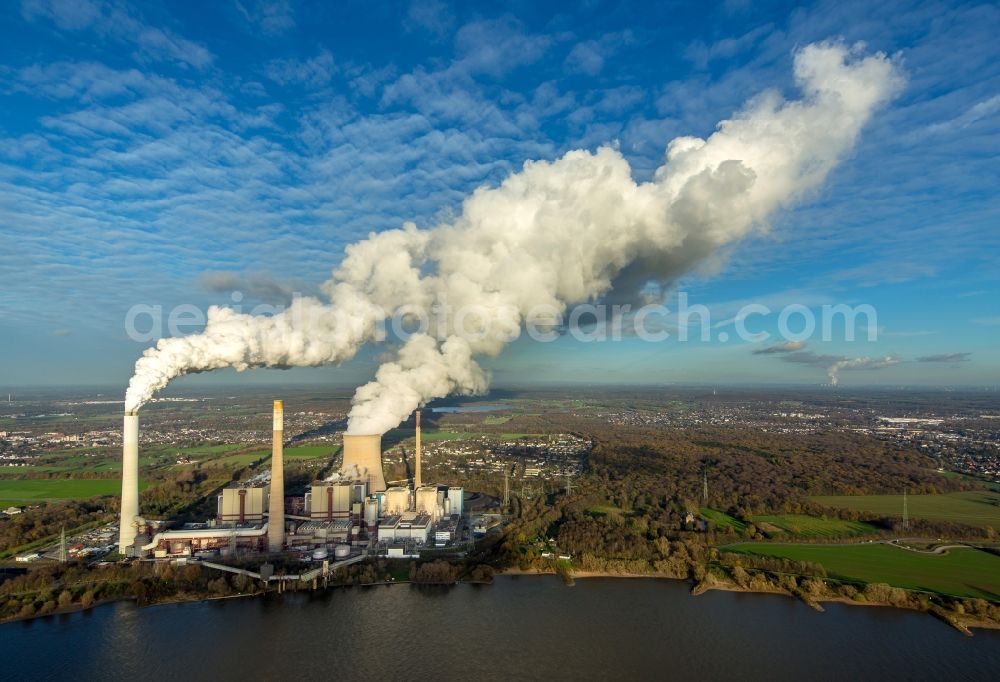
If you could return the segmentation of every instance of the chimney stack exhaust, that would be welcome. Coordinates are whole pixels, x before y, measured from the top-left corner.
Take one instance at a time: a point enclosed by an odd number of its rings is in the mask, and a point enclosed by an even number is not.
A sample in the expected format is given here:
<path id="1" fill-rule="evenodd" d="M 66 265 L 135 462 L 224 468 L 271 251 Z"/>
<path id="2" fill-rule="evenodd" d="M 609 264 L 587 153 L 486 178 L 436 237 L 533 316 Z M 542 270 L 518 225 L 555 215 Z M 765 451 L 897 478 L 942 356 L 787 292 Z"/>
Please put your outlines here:
<path id="1" fill-rule="evenodd" d="M 273 433 L 271 479 L 269 495 L 268 542 L 268 551 L 273 552 L 283 551 L 285 538 L 283 460 L 283 400 L 275 400 L 273 404 Z"/>

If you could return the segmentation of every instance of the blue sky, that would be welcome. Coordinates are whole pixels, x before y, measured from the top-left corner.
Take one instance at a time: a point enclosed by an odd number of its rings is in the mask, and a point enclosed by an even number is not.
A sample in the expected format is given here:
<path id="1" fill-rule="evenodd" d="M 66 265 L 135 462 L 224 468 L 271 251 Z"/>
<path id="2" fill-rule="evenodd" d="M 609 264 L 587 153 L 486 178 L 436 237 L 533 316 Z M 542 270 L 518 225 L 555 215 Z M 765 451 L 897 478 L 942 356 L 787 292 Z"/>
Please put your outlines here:
<path id="1" fill-rule="evenodd" d="M 144 345 L 126 338 L 123 320 L 133 305 L 161 306 L 229 304 L 238 289 L 244 306 L 283 303 L 292 290 L 312 294 L 341 258 L 344 245 L 407 220 L 429 227 L 453 215 L 473 188 L 495 184 L 529 159 L 553 159 L 572 149 L 617 143 L 641 181 L 660 164 L 667 141 L 678 135 L 706 136 L 750 96 L 772 87 L 794 98 L 790 64 L 796 46 L 835 37 L 895 55 L 907 77 L 906 89 L 866 130 L 859 144 L 815 197 L 776 218 L 768 234 L 744 243 L 678 285 L 721 322 L 750 300 L 771 306 L 869 303 L 878 310 L 878 341 L 808 341 L 805 352 L 831 357 L 898 356 L 898 365 L 841 374 L 841 385 L 1000 385 L 1000 268 L 1000 46 L 1000 8 L 976 3 L 582 3 L 570 13 L 542 3 L 318 3 L 233 1 L 152 3 L 31 0 L 0 6 L 0 385 L 125 384 Z M 821 359 L 751 352 L 761 346 L 738 341 L 581 343 L 568 338 L 552 344 L 515 343 L 502 358 L 487 362 L 499 385 L 568 381 L 753 383 L 826 381 Z M 257 372 L 240 380 L 352 384 L 371 377 L 381 350 L 376 347 L 343 368 Z"/>

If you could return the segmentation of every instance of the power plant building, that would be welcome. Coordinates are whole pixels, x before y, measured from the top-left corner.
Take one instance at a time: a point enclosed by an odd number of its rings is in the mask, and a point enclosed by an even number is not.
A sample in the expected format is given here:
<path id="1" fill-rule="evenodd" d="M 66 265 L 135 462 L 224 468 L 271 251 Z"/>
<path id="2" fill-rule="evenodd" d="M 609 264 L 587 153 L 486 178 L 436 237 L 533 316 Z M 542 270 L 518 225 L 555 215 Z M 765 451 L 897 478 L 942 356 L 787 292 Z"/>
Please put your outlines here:
<path id="1" fill-rule="evenodd" d="M 210 526 L 206 524 L 193 524 L 180 528 L 156 533 L 149 543 L 141 547 L 142 554 L 152 554 L 155 558 L 197 556 L 201 554 L 216 554 L 227 555 L 237 551 L 259 552 L 267 548 L 267 524 L 260 523 L 252 526 L 223 528 Z"/>
<path id="2" fill-rule="evenodd" d="M 385 490 L 385 501 L 382 509 L 382 513 L 388 515 L 398 515 L 411 510 L 411 492 L 409 488 L 397 486 Z"/>
<path id="3" fill-rule="evenodd" d="M 429 515 L 435 521 L 439 520 L 443 512 L 442 511 L 439 499 L 438 488 L 434 486 L 424 486 L 416 489 L 415 494 L 415 511 Z"/>
<path id="4" fill-rule="evenodd" d="M 379 524 L 378 533 L 378 542 L 383 543 L 390 543 L 401 541 L 411 540 L 421 544 L 427 543 L 432 523 L 430 517 L 425 514 L 410 514 L 401 515 L 392 515 L 384 517 Z"/>
<path id="5" fill-rule="evenodd" d="M 259 523 L 263 521 L 268 502 L 267 489 L 263 486 L 235 486 L 223 489 L 222 494 L 218 496 L 217 520 L 222 524 L 229 524 L 244 525 L 248 523 Z"/>
<path id="6" fill-rule="evenodd" d="M 312 519 L 331 519 L 362 515 L 365 501 L 367 497 L 367 483 L 358 481 L 338 481 L 326 483 L 314 483 L 306 494 L 305 506 L 306 514 Z"/>
<path id="7" fill-rule="evenodd" d="M 452 486 L 448 488 L 447 499 L 448 507 L 445 512 L 446 516 L 456 515 L 461 517 L 464 512 L 464 487 Z"/>

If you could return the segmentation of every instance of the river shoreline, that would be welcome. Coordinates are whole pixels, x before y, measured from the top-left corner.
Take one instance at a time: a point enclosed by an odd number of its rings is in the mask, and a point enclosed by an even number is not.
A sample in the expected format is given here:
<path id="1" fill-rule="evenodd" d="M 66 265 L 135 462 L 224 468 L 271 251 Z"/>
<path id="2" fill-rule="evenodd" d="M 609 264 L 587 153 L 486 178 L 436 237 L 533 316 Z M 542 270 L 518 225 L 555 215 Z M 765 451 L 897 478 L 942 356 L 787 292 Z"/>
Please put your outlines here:
<path id="1" fill-rule="evenodd" d="M 916 614 L 927 614 L 942 620 L 965 634 L 973 636 L 968 630 L 972 628 L 991 630 L 1000 630 L 1000 623 L 975 618 L 965 614 L 951 614 L 945 615 L 935 612 L 896 606 L 891 604 L 872 602 L 862 602 L 840 596 L 830 596 L 801 601 L 822 612 L 821 603 L 838 603 L 851 606 L 891 608 Z M 718 583 L 711 585 L 693 586 L 691 590 L 692 596 L 698 596 L 709 591 L 717 591 L 739 593 L 786 596 L 795 599 L 802 599 L 796 595 L 784 590 L 757 590 L 741 587 L 732 583 Z M 604 578 L 627 579 L 649 579 L 670 580 L 690 582 L 689 578 L 678 578 L 654 574 L 616 573 L 597 571 L 580 571 L 570 573 L 572 579 Z M 510 568 L 498 573 L 497 576 L 526 576 L 559 575 L 555 570 Z"/>
<path id="2" fill-rule="evenodd" d="M 925 614 L 934 616 L 970 636 L 969 629 L 1000 630 L 1000 624 L 971 617 L 967 614 L 946 614 L 871 602 L 861 602 L 844 597 L 821 597 L 814 600 L 802 600 L 808 605 L 822 612 L 821 603 L 838 603 L 851 606 L 892 608 L 916 614 Z M 231 595 L 209 596 L 193 595 L 173 598 L 139 605 L 138 608 L 261 597 L 272 593 L 265 590 Z M 43 614 L 11 618 L 0 621 L 2 625 L 82 612 L 123 601 L 136 601 L 133 596 L 98 601 L 88 606 L 75 605 Z M 709 591 L 785 596 L 795 599 L 802 598 L 783 590 L 755 590 L 728 583 L 718 583 L 711 585 L 695 585 L 690 589 L 691 596 L 698 596 Z M 644 579 L 682 581 L 690 583 L 690 579 L 651 574 L 629 573 L 616 573 L 597 571 L 578 571 L 570 574 L 571 580 L 601 578 L 624 579 Z M 494 578 L 503 577 L 560 576 L 556 570 L 508 568 L 496 573 Z M 418 584 L 411 581 L 393 581 L 359 585 L 332 585 L 324 589 Z M 460 581 L 452 583 L 418 583 L 422 584 L 451 586 L 456 584 L 489 585 L 487 581 Z"/>

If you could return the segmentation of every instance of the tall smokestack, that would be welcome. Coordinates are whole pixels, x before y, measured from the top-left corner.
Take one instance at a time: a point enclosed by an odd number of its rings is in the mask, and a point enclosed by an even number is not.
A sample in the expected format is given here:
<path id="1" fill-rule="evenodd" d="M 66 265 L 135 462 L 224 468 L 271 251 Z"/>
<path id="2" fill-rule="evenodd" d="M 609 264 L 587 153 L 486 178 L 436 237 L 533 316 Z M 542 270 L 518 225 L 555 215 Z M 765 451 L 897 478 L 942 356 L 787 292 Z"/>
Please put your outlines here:
<path id="1" fill-rule="evenodd" d="M 358 472 L 370 482 L 369 493 L 384 491 L 386 487 L 381 458 L 381 435 L 377 434 L 343 434 L 343 460 L 342 469 L 348 473 L 356 467 Z"/>
<path id="2" fill-rule="evenodd" d="M 139 513 L 138 467 L 138 413 L 134 411 L 126 411 L 124 417 L 123 446 L 122 487 L 120 511 L 120 527 L 119 552 L 124 556 L 128 556 L 128 550 L 133 544 L 137 535 L 136 518 Z"/>
<path id="3" fill-rule="evenodd" d="M 421 471 L 421 414 L 420 410 L 416 410 L 415 415 L 416 426 L 415 433 L 415 466 L 414 489 L 420 488 L 422 484 Z"/>
<path id="4" fill-rule="evenodd" d="M 275 400 L 273 404 L 273 441 L 271 479 L 269 497 L 268 541 L 268 551 L 273 552 L 283 551 L 284 546 L 284 491 L 283 468 L 283 400 Z"/>

